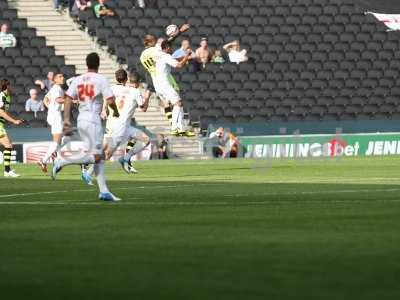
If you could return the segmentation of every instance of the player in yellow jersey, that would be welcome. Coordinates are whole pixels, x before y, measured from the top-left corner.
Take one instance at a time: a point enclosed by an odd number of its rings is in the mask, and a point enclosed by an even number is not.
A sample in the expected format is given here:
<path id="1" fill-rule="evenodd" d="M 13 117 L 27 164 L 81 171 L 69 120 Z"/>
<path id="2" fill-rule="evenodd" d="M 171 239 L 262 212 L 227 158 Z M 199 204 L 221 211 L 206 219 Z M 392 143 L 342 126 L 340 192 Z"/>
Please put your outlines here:
<path id="1" fill-rule="evenodd" d="M 146 35 L 144 38 L 144 43 L 145 49 L 142 53 L 140 57 L 141 62 L 143 66 L 147 72 L 146 77 L 146 81 L 148 84 L 150 90 L 154 93 L 154 81 L 157 76 L 157 67 L 156 65 L 158 58 L 163 56 L 161 47 L 161 43 L 166 39 L 161 38 L 157 41 L 156 37 L 152 35 Z M 193 136 L 193 133 L 176 129 L 173 120 L 173 105 L 171 105 L 171 99 L 166 99 L 164 95 L 157 94 L 162 97 L 163 97 L 165 114 L 170 121 L 172 121 L 172 134 L 176 135 L 180 135 Z M 180 28 L 175 35 L 168 37 L 167 41 L 171 42 L 178 37 L 180 33 L 182 33 L 186 31 L 190 28 L 190 24 L 183 24 Z M 170 86 L 179 94 L 179 87 L 174 78 L 171 74 L 168 74 L 168 81 Z"/>
<path id="2" fill-rule="evenodd" d="M 19 177 L 20 175 L 14 172 L 11 168 L 11 156 L 13 146 L 11 140 L 8 135 L 6 131 L 5 126 L 6 121 L 11 123 L 15 125 L 21 125 L 24 121 L 13 118 L 8 112 L 10 108 L 11 100 L 11 87 L 10 82 L 6 79 L 2 79 L 0 82 L 0 145 L 4 146 L 3 156 L 4 164 L 4 177 Z"/>

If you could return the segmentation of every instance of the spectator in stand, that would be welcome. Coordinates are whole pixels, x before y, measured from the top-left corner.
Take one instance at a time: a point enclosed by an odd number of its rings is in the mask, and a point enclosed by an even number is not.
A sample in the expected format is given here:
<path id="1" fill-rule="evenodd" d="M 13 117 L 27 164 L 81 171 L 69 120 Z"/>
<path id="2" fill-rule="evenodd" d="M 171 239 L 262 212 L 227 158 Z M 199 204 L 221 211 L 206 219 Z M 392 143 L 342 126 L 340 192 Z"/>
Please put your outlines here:
<path id="1" fill-rule="evenodd" d="M 136 0 L 137 6 L 141 8 L 145 8 L 146 5 L 144 0 Z"/>
<path id="2" fill-rule="evenodd" d="M 177 49 L 173 54 L 172 57 L 176 59 L 179 59 L 185 57 L 190 49 L 190 44 L 189 40 L 185 39 L 181 41 L 181 48 Z"/>
<path id="3" fill-rule="evenodd" d="M 202 38 L 200 43 L 200 47 L 196 50 L 195 54 L 197 62 L 200 65 L 204 68 L 206 65 L 210 60 L 210 52 L 207 38 Z"/>
<path id="4" fill-rule="evenodd" d="M 211 61 L 213 63 L 217 64 L 221 64 L 225 63 L 225 60 L 222 55 L 221 50 L 217 50 L 219 49 L 215 50 L 212 56 Z"/>
<path id="5" fill-rule="evenodd" d="M 71 14 L 73 8 L 75 4 L 75 0 L 68 0 L 68 9 Z"/>
<path id="6" fill-rule="evenodd" d="M 43 91 L 47 93 L 50 90 L 54 83 L 53 80 L 54 76 L 54 72 L 50 71 L 49 71 L 47 75 L 47 78 L 42 80 L 39 79 L 35 81 L 35 84 L 40 86 L 40 89 Z"/>
<path id="7" fill-rule="evenodd" d="M 74 6 L 73 7 L 71 13 L 72 16 L 78 16 L 80 11 L 84 11 L 91 8 L 92 4 L 90 0 L 75 0 Z"/>
<path id="8" fill-rule="evenodd" d="M 220 127 L 216 131 L 211 133 L 209 137 L 212 143 L 212 153 L 215 158 L 229 158 L 237 157 L 238 155 L 239 142 L 236 136 L 229 132 L 224 130 L 224 128 Z"/>
<path id="9" fill-rule="evenodd" d="M 53 0 L 53 6 L 54 8 L 57 12 L 61 13 L 61 0 Z"/>
<path id="10" fill-rule="evenodd" d="M 9 33 L 9 28 L 8 24 L 3 24 L 1 25 L 0 34 L 0 48 L 15 47 L 16 45 L 16 39 L 12 33 Z"/>
<path id="11" fill-rule="evenodd" d="M 98 0 L 98 5 L 97 3 L 94 7 L 94 12 L 97 18 L 99 18 L 109 16 L 114 16 L 115 14 L 113 10 L 109 8 L 110 7 L 106 4 L 106 0 Z"/>
<path id="12" fill-rule="evenodd" d="M 158 158 L 159 159 L 168 159 L 168 141 L 163 134 L 159 134 L 157 137 Z"/>
<path id="13" fill-rule="evenodd" d="M 223 46 L 223 48 L 227 51 L 229 56 L 230 62 L 239 64 L 240 63 L 248 61 L 247 52 L 245 49 L 241 50 L 240 42 L 237 40 Z"/>
<path id="14" fill-rule="evenodd" d="M 28 112 L 33 112 L 36 119 L 38 111 L 39 112 L 44 111 L 44 108 L 43 101 L 38 98 L 38 93 L 36 89 L 32 89 L 29 91 L 30 97 L 26 102 L 25 107 L 25 111 Z"/>

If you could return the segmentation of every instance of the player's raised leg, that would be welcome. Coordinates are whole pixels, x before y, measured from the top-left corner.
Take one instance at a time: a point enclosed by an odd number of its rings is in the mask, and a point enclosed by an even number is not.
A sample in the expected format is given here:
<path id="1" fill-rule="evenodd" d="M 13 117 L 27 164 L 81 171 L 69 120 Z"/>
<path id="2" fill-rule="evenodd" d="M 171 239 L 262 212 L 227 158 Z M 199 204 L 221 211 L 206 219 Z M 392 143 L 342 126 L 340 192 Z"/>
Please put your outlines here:
<path id="1" fill-rule="evenodd" d="M 119 161 L 121 165 L 125 172 L 130 173 L 139 173 L 133 166 L 131 160 L 132 157 L 147 148 L 150 143 L 150 137 L 142 131 L 133 127 L 128 128 L 129 141 L 134 145 L 128 149 L 125 150 L 125 156 L 121 157 Z"/>
<path id="2" fill-rule="evenodd" d="M 45 97 L 44 102 L 45 106 L 48 108 L 48 112 L 47 121 L 50 127 L 51 127 L 52 141 L 47 151 L 38 164 L 42 171 L 46 173 L 47 171 L 47 165 L 50 161 L 53 156 L 61 149 L 62 145 L 62 129 L 63 125 L 62 120 L 62 106 L 64 102 L 64 97 L 65 95 L 62 86 L 65 80 L 63 74 L 59 73 L 54 76 L 54 84 L 53 86 Z"/>

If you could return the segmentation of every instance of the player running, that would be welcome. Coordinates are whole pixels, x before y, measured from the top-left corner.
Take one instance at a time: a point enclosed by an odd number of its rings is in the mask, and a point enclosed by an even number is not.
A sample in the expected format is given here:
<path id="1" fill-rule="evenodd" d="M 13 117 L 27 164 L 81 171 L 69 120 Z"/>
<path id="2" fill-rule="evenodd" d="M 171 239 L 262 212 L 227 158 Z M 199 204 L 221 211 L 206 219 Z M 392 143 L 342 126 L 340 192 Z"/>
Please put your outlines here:
<path id="1" fill-rule="evenodd" d="M 113 195 L 108 189 L 104 172 L 104 153 L 102 144 L 103 140 L 103 132 L 100 115 L 102 110 L 102 102 L 104 98 L 113 110 L 116 117 L 118 116 L 118 111 L 115 104 L 115 98 L 106 78 L 98 73 L 100 63 L 100 59 L 97 53 L 90 53 L 86 58 L 86 62 L 88 69 L 87 73 L 77 77 L 71 84 L 65 96 L 64 107 L 64 134 L 68 136 L 72 133 L 71 112 L 72 102 L 75 98 L 79 100 L 79 113 L 77 123 L 78 131 L 84 146 L 85 153 L 79 157 L 61 157 L 55 160 L 53 165 L 52 176 L 54 180 L 56 175 L 64 166 L 76 164 L 78 165 L 85 164 L 94 164 L 94 172 L 97 178 L 97 182 L 99 189 L 99 199 L 105 201 L 119 201 L 120 199 Z"/>
<path id="2" fill-rule="evenodd" d="M 150 143 L 150 139 L 145 133 L 130 124 L 136 109 L 139 108 L 143 111 L 146 111 L 149 103 L 149 97 L 144 99 L 139 89 L 131 87 L 132 82 L 128 83 L 128 75 L 126 71 L 120 68 L 115 74 L 117 84 L 111 87 L 112 90 L 115 97 L 115 101 L 119 116 L 120 117 L 116 117 L 112 114 L 108 113 L 106 129 L 106 133 L 104 139 L 105 158 L 109 160 L 118 147 L 128 142 L 134 143 L 134 147 L 126 151 L 124 156 L 120 158 L 119 162 L 126 173 L 138 173 L 131 164 L 131 157 L 144 150 Z M 86 183 L 91 184 L 92 178 L 93 168 L 90 168 L 82 173 L 82 178 Z M 116 108 L 111 108 L 112 110 Z"/>
<path id="3" fill-rule="evenodd" d="M 15 125 L 21 125 L 23 122 L 23 120 L 16 119 L 11 116 L 8 112 L 10 108 L 11 100 L 11 87 L 10 82 L 6 79 L 2 79 L 0 82 L 0 144 L 4 146 L 3 156 L 4 164 L 4 177 L 11 177 L 13 178 L 21 176 L 11 169 L 11 155 L 13 147 L 12 142 L 6 131 L 5 126 L 6 121 L 7 121 Z"/>
<path id="4" fill-rule="evenodd" d="M 37 163 L 38 165 L 44 173 L 47 173 L 47 165 L 54 154 L 58 152 L 62 147 L 61 143 L 62 139 L 63 124 L 62 115 L 62 105 L 63 107 L 65 93 L 62 87 L 65 81 L 63 73 L 57 73 L 54 77 L 54 84 L 50 90 L 46 95 L 44 101 L 45 106 L 48 108 L 47 122 L 51 128 L 51 132 L 53 140 L 48 149 L 48 150 L 41 160 Z"/>

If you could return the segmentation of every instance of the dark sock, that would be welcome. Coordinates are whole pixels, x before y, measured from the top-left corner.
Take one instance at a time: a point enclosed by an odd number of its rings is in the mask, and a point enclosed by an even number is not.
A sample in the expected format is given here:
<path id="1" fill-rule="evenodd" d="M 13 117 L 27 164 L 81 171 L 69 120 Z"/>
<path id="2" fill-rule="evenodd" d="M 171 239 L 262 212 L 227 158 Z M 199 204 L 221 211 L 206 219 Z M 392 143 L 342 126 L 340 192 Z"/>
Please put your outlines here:
<path id="1" fill-rule="evenodd" d="M 165 115 L 170 122 L 172 118 L 172 110 L 171 106 L 166 107 L 164 108 L 165 112 Z"/>
<path id="2" fill-rule="evenodd" d="M 135 146 L 136 142 L 137 141 L 129 141 L 125 150 L 125 154 L 126 154 Z M 130 161 L 128 163 L 131 167 L 131 161 Z"/>
<path id="3" fill-rule="evenodd" d="M 9 172 L 11 169 L 11 156 L 12 148 L 5 148 L 3 153 L 4 167 L 6 172 Z"/>

